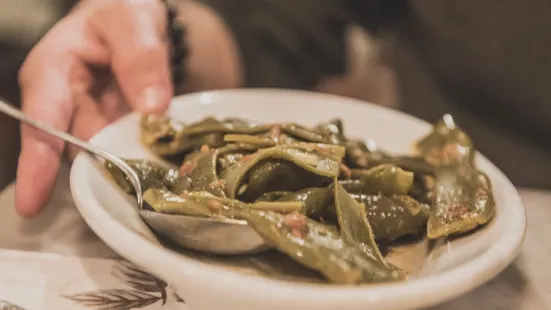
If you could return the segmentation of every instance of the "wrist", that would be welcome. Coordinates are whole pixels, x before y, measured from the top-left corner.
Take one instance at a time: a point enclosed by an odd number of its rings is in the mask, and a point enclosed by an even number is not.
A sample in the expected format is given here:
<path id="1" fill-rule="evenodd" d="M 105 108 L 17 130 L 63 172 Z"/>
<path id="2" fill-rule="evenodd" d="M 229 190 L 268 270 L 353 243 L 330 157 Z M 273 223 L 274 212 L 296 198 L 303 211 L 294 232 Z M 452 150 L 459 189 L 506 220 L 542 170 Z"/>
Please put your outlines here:
<path id="1" fill-rule="evenodd" d="M 185 0 L 174 1 L 178 9 L 177 19 L 185 26 L 186 31 L 182 38 L 186 43 L 189 53 L 180 68 L 173 68 L 173 70 L 182 70 L 185 77 L 182 84 L 174 86 L 178 93 L 191 92 L 207 90 L 239 87 L 242 83 L 242 75 L 239 55 L 237 47 L 231 33 L 222 20 L 215 12 L 206 6 L 199 3 Z"/>

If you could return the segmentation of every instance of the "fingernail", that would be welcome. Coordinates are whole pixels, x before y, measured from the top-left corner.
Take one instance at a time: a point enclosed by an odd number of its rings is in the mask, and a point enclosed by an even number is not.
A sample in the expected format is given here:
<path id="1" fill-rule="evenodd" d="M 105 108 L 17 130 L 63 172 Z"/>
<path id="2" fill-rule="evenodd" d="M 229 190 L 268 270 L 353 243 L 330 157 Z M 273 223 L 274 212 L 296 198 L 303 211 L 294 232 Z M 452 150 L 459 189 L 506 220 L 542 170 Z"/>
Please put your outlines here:
<path id="1" fill-rule="evenodd" d="M 139 102 L 138 103 L 138 108 L 144 113 L 151 113 L 160 112 L 163 108 L 165 104 L 165 92 L 161 87 L 153 86 L 152 87 L 148 87 L 143 90 L 138 98 Z"/>

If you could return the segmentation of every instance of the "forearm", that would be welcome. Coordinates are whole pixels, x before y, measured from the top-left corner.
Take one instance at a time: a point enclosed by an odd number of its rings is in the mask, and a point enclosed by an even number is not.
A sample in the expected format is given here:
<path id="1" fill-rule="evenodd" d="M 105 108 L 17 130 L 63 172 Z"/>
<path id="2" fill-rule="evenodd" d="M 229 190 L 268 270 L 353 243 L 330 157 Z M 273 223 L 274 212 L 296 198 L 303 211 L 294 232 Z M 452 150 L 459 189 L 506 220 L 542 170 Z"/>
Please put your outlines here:
<path id="1" fill-rule="evenodd" d="M 176 85 L 177 92 L 184 93 L 205 90 L 241 87 L 242 83 L 241 61 L 238 49 L 232 34 L 220 17 L 210 8 L 198 2 L 185 0 L 177 0 L 179 19 L 186 27 L 185 40 L 190 52 L 181 69 L 185 71 L 185 77 L 183 85 Z"/>

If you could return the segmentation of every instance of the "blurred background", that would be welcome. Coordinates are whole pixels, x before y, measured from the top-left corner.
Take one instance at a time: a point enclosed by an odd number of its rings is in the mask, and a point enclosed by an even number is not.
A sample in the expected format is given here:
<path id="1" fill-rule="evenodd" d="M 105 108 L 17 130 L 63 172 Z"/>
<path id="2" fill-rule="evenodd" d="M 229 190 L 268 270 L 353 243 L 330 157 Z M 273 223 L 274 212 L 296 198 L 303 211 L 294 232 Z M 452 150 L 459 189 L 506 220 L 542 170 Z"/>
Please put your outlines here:
<path id="1" fill-rule="evenodd" d="M 75 1 L 71 0 L 0 0 L 0 96 L 11 102 L 19 104 L 19 89 L 17 83 L 17 73 L 28 52 L 51 27 L 69 11 Z M 353 74 L 345 80 L 334 79 L 319 86 L 318 90 L 362 99 L 388 105 L 395 104 L 393 80 L 390 71 L 379 63 L 379 52 L 373 40 L 366 32 L 352 25 L 349 30 L 348 41 L 349 56 L 348 68 Z M 0 114 L 0 184 L 0 191 L 14 180 L 20 144 L 19 137 L 19 126 L 16 122 Z"/>
<path id="2" fill-rule="evenodd" d="M 551 28 L 551 2 L 544 0 L 530 0 L 525 3 L 513 0 L 495 1 L 385 0 L 380 2 L 392 7 L 387 14 L 363 15 L 353 20 L 364 23 L 367 28 L 371 22 L 382 21 L 381 29 L 375 37 L 353 24 L 348 27 L 346 38 L 346 77 L 330 79 L 316 86 L 315 90 L 348 96 L 399 109 L 432 123 L 446 113 L 451 113 L 458 124 L 473 138 L 476 148 L 507 174 L 516 186 L 551 189 L 551 175 L 543 172 L 551 160 L 551 131 L 548 124 L 551 117 L 551 93 L 548 89 L 548 83 L 551 78 L 551 59 L 548 52 L 551 47 L 549 32 Z M 68 12 L 76 0 L 0 0 L 0 96 L 18 104 L 17 72 L 28 52 L 52 25 Z M 18 125 L 0 114 L 0 190 L 14 179 L 19 148 Z M 378 1 L 362 0 L 347 0 L 365 5 L 370 13 L 369 4 Z M 302 17 L 309 14 L 290 7 L 289 11 Z M 307 2 L 322 12 L 321 2 Z M 316 25 L 315 31 L 324 32 Z M 313 19 L 320 12 L 311 14 Z"/>
<path id="3" fill-rule="evenodd" d="M 72 1 L 62 0 L 0 0 L 0 96 L 11 102 L 19 104 L 19 90 L 17 82 L 17 73 L 28 52 L 32 47 L 43 35 L 72 5 Z M 19 151 L 19 131 L 18 124 L 0 113 L 0 190 L 10 183 L 15 177 L 17 158 Z"/>

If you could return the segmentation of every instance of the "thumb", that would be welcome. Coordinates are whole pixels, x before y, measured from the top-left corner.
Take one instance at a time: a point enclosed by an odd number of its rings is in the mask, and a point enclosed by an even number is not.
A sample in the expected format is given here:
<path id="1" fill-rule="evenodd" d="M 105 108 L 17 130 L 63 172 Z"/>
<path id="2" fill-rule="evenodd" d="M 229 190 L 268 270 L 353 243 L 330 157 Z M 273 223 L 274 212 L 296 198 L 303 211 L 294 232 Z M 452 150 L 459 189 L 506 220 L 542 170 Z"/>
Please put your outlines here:
<path id="1" fill-rule="evenodd" d="M 162 112 L 167 108 L 173 93 L 170 71 L 168 48 L 165 38 L 166 28 L 165 8 L 161 1 L 155 0 L 143 0 L 141 1 L 116 1 L 96 11 L 90 20 L 93 28 L 106 43 L 110 52 L 110 65 L 126 99 L 133 109 L 145 114 Z"/>

